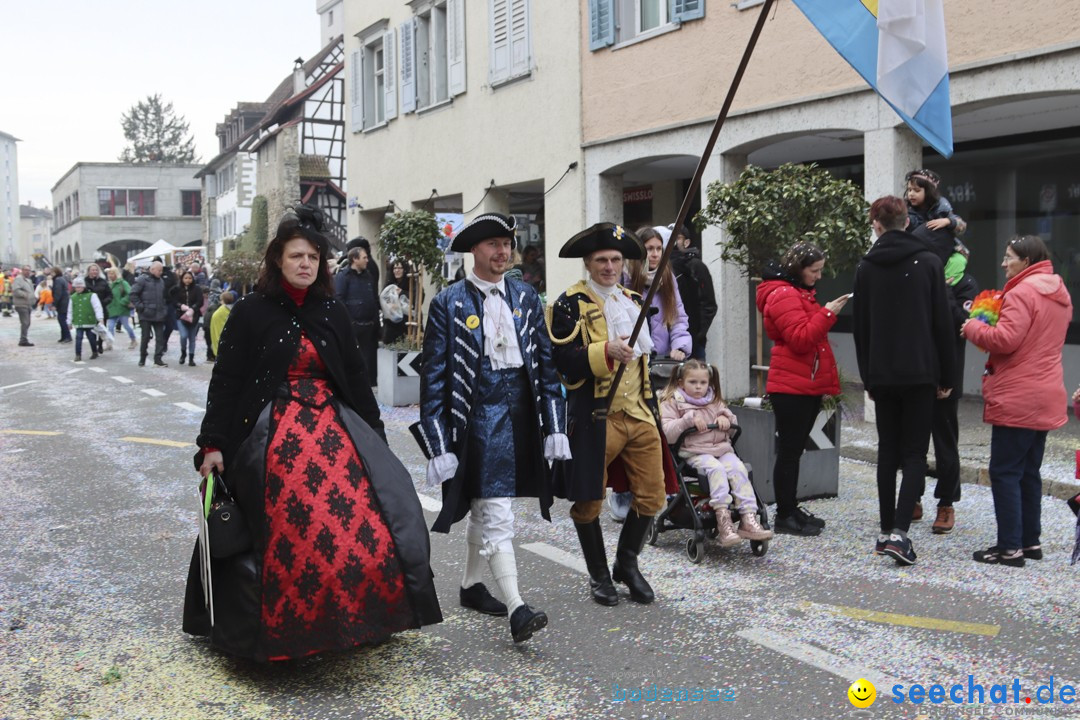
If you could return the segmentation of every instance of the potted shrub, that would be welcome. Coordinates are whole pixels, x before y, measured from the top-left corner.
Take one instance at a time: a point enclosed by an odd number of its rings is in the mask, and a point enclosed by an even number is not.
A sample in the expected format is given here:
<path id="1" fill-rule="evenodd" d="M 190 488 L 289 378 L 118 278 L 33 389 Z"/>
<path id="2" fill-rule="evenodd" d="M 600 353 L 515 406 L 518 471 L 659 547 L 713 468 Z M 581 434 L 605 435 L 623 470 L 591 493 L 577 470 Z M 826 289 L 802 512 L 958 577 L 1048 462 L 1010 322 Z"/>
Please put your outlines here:
<path id="1" fill-rule="evenodd" d="M 824 271 L 831 276 L 852 269 L 868 248 L 868 206 L 859 187 L 846 180 L 840 180 L 815 165 L 785 164 L 772 171 L 748 164 L 737 180 L 726 184 L 715 182 L 708 187 L 706 206 L 694 220 L 699 230 L 710 225 L 725 225 L 727 232 L 721 247 L 721 260 L 733 263 L 752 281 L 760 282 L 761 273 L 767 262 L 779 259 L 796 241 L 809 241 L 822 249 L 828 258 Z M 825 398 L 801 462 L 797 498 L 804 499 L 837 495 L 841 422 L 839 398 Z M 756 485 L 764 502 L 774 502 L 772 475 L 775 458 L 775 421 L 768 398 L 747 398 L 736 411 L 744 432 L 739 444 L 740 455 L 756 469 Z M 762 315 L 757 313 L 756 371 L 767 372 Z M 758 375 L 759 394 L 764 388 L 764 375 Z"/>
<path id="2" fill-rule="evenodd" d="M 406 314 L 406 333 L 402 339 L 388 346 L 379 347 L 378 356 L 378 398 L 385 404 L 395 406 L 419 403 L 419 359 L 422 346 L 424 320 L 423 313 L 425 289 L 429 283 L 440 289 L 447 283 L 441 271 L 444 260 L 444 253 L 438 244 L 442 232 L 434 214 L 423 210 L 395 212 L 386 218 L 382 226 L 377 242 L 381 255 L 386 258 L 403 260 L 410 269 L 408 277 L 408 310 Z"/>

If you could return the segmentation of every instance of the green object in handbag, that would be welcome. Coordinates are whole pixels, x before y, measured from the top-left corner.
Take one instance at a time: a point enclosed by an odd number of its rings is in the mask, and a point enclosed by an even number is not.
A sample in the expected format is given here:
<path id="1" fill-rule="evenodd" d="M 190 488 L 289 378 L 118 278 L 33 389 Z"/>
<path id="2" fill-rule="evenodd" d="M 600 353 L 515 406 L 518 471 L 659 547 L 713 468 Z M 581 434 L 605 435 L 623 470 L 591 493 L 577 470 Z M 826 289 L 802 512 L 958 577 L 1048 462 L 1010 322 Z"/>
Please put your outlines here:
<path id="1" fill-rule="evenodd" d="M 216 472 L 212 474 L 213 480 L 213 494 L 207 519 L 210 553 L 213 558 L 227 558 L 251 548 L 252 544 L 250 534 L 240 507 L 232 496 L 220 475 Z"/>

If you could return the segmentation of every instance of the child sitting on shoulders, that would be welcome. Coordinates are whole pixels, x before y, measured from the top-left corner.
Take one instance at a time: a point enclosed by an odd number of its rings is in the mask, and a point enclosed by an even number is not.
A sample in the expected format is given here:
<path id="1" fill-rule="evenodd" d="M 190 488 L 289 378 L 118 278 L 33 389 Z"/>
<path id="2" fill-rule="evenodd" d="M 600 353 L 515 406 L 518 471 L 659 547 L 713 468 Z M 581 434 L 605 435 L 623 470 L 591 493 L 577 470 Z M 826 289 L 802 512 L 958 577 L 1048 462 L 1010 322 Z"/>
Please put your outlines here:
<path id="1" fill-rule="evenodd" d="M 950 201 L 939 193 L 940 176 L 931 170 L 919 169 L 908 173 L 905 179 L 906 185 L 905 197 L 907 204 L 909 223 L 907 229 L 909 233 L 924 225 L 930 231 L 947 230 L 951 233 L 954 249 L 966 257 L 970 254 L 967 248 L 958 238 L 966 231 L 967 226 L 964 220 L 954 213 Z M 944 256 L 948 257 L 950 253 L 945 251 Z"/>
<path id="2" fill-rule="evenodd" d="M 737 419 L 724 402 L 720 389 L 718 371 L 713 367 L 695 359 L 687 361 L 673 373 L 663 394 L 660 408 L 662 428 L 668 442 L 674 443 L 684 431 L 695 427 L 698 432 L 687 437 L 678 453 L 693 467 L 707 476 L 710 492 L 710 504 L 716 515 L 721 547 L 730 547 L 744 540 L 767 540 L 773 537 L 773 532 L 762 527 L 757 516 L 758 509 L 754 491 L 745 466 L 734 452 L 729 435 L 731 427 L 737 425 Z M 733 499 L 740 518 L 738 532 L 734 529 L 729 508 Z M 708 429 L 709 424 L 715 424 L 717 429 Z"/>

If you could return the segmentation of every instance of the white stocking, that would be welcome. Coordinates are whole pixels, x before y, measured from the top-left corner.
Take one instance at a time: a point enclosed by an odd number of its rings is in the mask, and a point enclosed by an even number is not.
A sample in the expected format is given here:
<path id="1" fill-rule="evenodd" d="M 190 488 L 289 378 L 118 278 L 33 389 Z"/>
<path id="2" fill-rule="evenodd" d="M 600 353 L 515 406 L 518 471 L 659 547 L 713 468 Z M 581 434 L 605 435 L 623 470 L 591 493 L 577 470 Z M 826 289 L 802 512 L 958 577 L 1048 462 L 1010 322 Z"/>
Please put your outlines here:
<path id="1" fill-rule="evenodd" d="M 516 561 L 512 545 L 507 543 L 503 545 L 489 557 L 489 564 L 499 588 L 502 593 L 510 615 L 519 607 L 524 605 L 518 590 Z"/>
<path id="2" fill-rule="evenodd" d="M 469 588 L 477 583 L 481 582 L 484 570 L 481 554 L 482 544 L 482 531 L 480 523 L 474 521 L 473 515 L 471 511 L 467 523 L 467 551 L 465 568 L 462 583 L 462 588 Z"/>

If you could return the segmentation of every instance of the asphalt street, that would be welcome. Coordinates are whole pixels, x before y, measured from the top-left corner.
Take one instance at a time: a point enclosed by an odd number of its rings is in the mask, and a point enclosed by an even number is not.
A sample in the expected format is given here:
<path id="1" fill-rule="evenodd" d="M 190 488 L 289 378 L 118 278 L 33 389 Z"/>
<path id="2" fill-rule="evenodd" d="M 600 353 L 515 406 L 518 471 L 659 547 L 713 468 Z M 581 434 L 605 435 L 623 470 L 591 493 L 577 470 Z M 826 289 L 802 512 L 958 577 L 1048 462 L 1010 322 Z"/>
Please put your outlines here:
<path id="1" fill-rule="evenodd" d="M 690 564 L 684 550 L 687 533 L 668 532 L 642 554 L 642 569 L 657 591 L 655 605 L 635 605 L 624 592 L 617 608 L 592 604 L 567 503 L 556 503 L 551 524 L 541 520 L 534 501 L 515 500 L 520 585 L 525 602 L 548 613 L 551 625 L 525 644 L 513 645 L 506 621 L 460 609 L 456 598 L 463 568 L 464 527 L 432 538 L 432 562 L 445 622 L 399 635 L 380 646 L 263 667 L 224 656 L 179 630 L 184 583 L 196 529 L 196 475 L 191 460 L 212 366 L 180 367 L 175 336 L 167 369 L 139 368 L 125 342 L 98 360 L 75 363 L 73 345 L 58 345 L 55 321 L 34 320 L 31 348 L 17 348 L 18 321 L 0 317 L 0 547 L 0 720 L 88 718 L 324 719 L 339 718 L 869 718 L 1080 717 L 1060 696 L 1063 685 L 1080 685 L 1080 568 L 1069 565 L 1074 519 L 1062 500 L 1043 498 L 1044 559 L 1017 570 L 972 563 L 971 551 L 993 545 L 995 527 L 990 488 L 965 485 L 954 534 L 931 536 L 929 518 L 911 529 L 920 564 L 906 569 L 873 554 L 877 506 L 872 464 L 842 460 L 840 498 L 807 504 L 830 524 L 819 539 L 778 537 L 760 559 L 746 545 L 728 551 L 711 544 L 702 564 Z M 965 700 L 969 682 L 983 685 L 1008 684 L 1010 705 L 894 702 L 893 685 L 963 684 Z M 406 430 L 419 412 L 414 408 L 383 408 L 390 443 L 420 485 L 425 461 Z M 877 685 L 878 699 L 869 709 L 857 710 L 847 698 L 848 685 L 862 677 Z M 1054 679 L 1055 703 L 1039 705 L 1035 691 Z M 435 493 L 420 489 L 429 523 L 440 505 Z M 603 517 L 611 559 L 620 526 Z M 1020 681 L 1019 703 L 1013 703 L 1013 680 Z"/>

